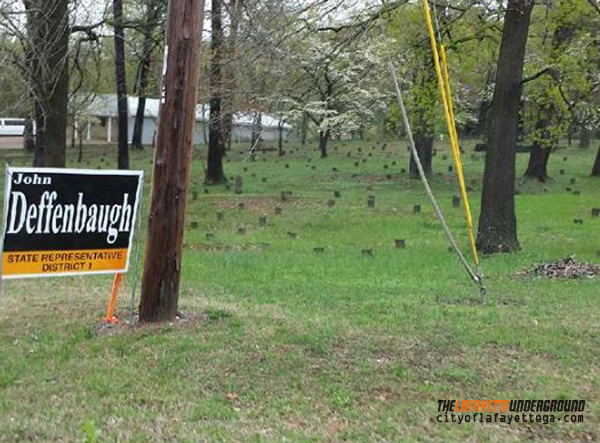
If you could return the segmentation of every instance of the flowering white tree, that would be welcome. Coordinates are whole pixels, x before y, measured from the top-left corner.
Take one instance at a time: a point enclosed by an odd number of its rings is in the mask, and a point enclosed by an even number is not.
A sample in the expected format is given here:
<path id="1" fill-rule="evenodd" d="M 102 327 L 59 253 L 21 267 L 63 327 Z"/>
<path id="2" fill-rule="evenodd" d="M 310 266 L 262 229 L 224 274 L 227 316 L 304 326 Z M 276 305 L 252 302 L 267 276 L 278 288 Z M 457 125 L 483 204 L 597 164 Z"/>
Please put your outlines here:
<path id="1" fill-rule="evenodd" d="M 382 62 L 379 54 L 367 39 L 356 39 L 350 42 L 340 40 L 338 35 L 332 36 L 327 33 L 310 35 L 304 42 L 304 49 L 293 52 L 291 62 L 296 66 L 298 77 L 293 90 L 288 95 L 289 119 L 300 119 L 304 114 L 317 126 L 319 135 L 319 146 L 321 157 L 327 157 L 327 143 L 333 134 L 341 135 L 360 130 L 368 124 L 376 120 L 376 116 L 386 108 L 386 93 L 382 91 L 380 83 Z"/>

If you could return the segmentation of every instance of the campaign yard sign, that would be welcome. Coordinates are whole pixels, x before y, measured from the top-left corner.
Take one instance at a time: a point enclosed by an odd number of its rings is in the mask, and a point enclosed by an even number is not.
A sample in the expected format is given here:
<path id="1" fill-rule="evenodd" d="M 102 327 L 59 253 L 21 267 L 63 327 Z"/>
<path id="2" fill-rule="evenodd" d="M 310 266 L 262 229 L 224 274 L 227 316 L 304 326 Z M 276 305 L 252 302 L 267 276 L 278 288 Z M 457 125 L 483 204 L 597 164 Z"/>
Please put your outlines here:
<path id="1" fill-rule="evenodd" d="M 15 168 L 7 167 L 6 176 L 2 238 L 2 278 L 14 278 L 127 272 L 138 207 L 140 202 L 144 171 L 98 170 L 32 168 Z"/>

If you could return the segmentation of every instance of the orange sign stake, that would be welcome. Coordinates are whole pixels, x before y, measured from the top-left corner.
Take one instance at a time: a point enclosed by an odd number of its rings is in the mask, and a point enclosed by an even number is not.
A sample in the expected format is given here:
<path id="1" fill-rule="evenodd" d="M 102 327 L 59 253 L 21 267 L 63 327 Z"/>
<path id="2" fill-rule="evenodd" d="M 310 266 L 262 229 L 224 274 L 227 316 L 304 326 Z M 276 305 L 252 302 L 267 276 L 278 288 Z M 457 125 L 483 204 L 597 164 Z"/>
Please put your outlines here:
<path id="1" fill-rule="evenodd" d="M 112 292 L 109 301 L 106 315 L 103 319 L 108 323 L 114 324 L 118 322 L 118 318 L 114 314 L 117 298 L 122 279 L 124 274 L 120 273 L 116 273 L 114 279 L 113 283 Z"/>

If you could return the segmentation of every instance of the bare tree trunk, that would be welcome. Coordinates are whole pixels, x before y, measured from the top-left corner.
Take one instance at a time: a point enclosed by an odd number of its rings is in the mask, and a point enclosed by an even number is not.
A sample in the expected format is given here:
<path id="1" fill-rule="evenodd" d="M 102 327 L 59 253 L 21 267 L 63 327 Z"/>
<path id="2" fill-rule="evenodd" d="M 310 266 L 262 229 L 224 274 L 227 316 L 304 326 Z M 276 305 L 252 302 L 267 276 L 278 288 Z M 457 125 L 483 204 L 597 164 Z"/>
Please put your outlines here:
<path id="1" fill-rule="evenodd" d="M 327 158 L 328 156 L 327 145 L 328 147 L 328 142 L 330 135 L 330 130 L 328 129 L 324 131 L 323 130 L 319 130 L 319 149 L 321 158 Z"/>
<path id="2" fill-rule="evenodd" d="M 419 73 L 415 82 L 419 99 L 415 100 L 413 113 L 414 126 L 413 130 L 414 134 L 415 147 L 425 172 L 427 176 L 431 175 L 433 158 L 432 159 L 435 130 L 435 113 L 434 106 L 438 99 L 435 72 L 433 68 L 433 58 L 425 51 L 422 63 L 422 73 Z M 409 176 L 414 179 L 420 178 L 418 172 L 413 156 L 409 155 Z"/>
<path id="3" fill-rule="evenodd" d="M 64 167 L 66 159 L 68 98 L 69 77 L 68 71 L 69 17 L 68 0 L 25 0 L 24 4 L 27 14 L 27 30 L 29 42 L 26 46 L 26 61 L 29 79 L 35 102 L 36 137 L 33 164 L 39 167 Z"/>
<path id="4" fill-rule="evenodd" d="M 66 161 L 66 148 L 69 82 L 68 67 L 68 50 L 70 30 L 69 25 L 69 19 L 68 0 L 55 0 L 51 1 L 47 0 L 43 3 L 51 3 L 48 15 L 51 22 L 48 27 L 48 38 L 52 39 L 47 56 L 48 69 L 56 78 L 52 89 L 47 89 L 45 100 L 44 167 L 65 167 Z"/>
<path id="5" fill-rule="evenodd" d="M 46 122 L 45 118 L 44 111 L 41 104 L 36 99 L 36 128 L 35 141 L 33 163 L 33 167 L 44 167 L 45 155 L 45 126 Z"/>
<path id="6" fill-rule="evenodd" d="M 143 149 L 143 134 L 145 107 L 148 81 L 148 77 L 150 72 L 150 68 L 152 57 L 152 51 L 154 43 L 152 36 L 152 29 L 146 29 L 144 33 L 144 39 L 142 53 L 142 59 L 140 62 L 140 70 L 138 88 L 138 100 L 136 113 L 134 123 L 134 127 L 132 137 L 132 146 L 136 149 Z"/>
<path id="7" fill-rule="evenodd" d="M 80 163 L 83 161 L 83 136 L 82 131 L 79 132 L 78 149 L 78 157 L 77 162 Z"/>
<path id="8" fill-rule="evenodd" d="M 599 146 L 597 153 L 594 164 L 593 166 L 591 175 L 594 177 L 600 177 L 600 148 Z"/>
<path id="9" fill-rule="evenodd" d="M 201 107 L 202 118 L 201 127 L 202 131 L 203 143 L 206 144 L 208 143 L 207 128 L 208 126 L 206 121 L 205 120 L 205 104 L 203 103 L 202 102 Z"/>
<path id="10" fill-rule="evenodd" d="M 308 128 L 308 120 L 307 115 L 304 111 L 302 118 L 301 135 L 301 142 L 302 146 L 306 145 L 307 134 Z"/>
<path id="11" fill-rule="evenodd" d="M 547 115 L 552 111 L 548 108 L 540 111 L 542 115 L 539 117 L 535 127 L 537 135 L 533 142 L 528 164 L 527 169 L 524 175 L 529 178 L 533 178 L 541 182 L 545 182 L 548 177 L 547 170 L 547 166 L 553 146 L 549 129 L 551 115 Z"/>
<path id="12" fill-rule="evenodd" d="M 206 175 L 206 184 L 221 184 L 227 182 L 223 167 L 223 159 L 225 151 L 223 132 L 223 117 L 222 113 L 223 91 L 222 65 L 223 49 L 222 10 L 222 0 L 211 0 L 211 50 L 210 73 L 210 98 L 209 141 Z"/>
<path id="13" fill-rule="evenodd" d="M 279 118 L 278 125 L 278 152 L 279 156 L 283 156 L 284 155 L 283 148 L 283 123 L 281 119 L 282 118 Z"/>
<path id="14" fill-rule="evenodd" d="M 255 112 L 252 129 L 251 140 L 251 147 L 260 147 L 262 128 L 262 112 Z"/>
<path id="15" fill-rule="evenodd" d="M 134 127 L 132 137 L 132 147 L 141 151 L 144 147 L 143 142 L 143 132 L 145 116 L 145 110 L 146 98 L 145 94 L 139 96 L 137 106 L 136 113 L 134 121 Z"/>
<path id="16" fill-rule="evenodd" d="M 23 140 L 23 148 L 28 152 L 34 152 L 35 146 L 34 133 L 34 127 L 33 122 L 30 116 L 28 116 L 25 121 L 24 133 Z"/>
<path id="17" fill-rule="evenodd" d="M 129 169 L 128 136 L 128 109 L 125 62 L 125 48 L 123 22 L 123 7 L 122 0 L 113 0 L 114 32 L 115 58 L 115 66 L 118 114 L 118 169 Z"/>
<path id="18" fill-rule="evenodd" d="M 515 184 L 515 170 L 518 112 L 521 96 L 521 83 L 525 50 L 533 4 L 533 0 L 509 0 L 505 18 L 498 62 L 494 95 L 492 100 L 482 198 L 477 244 L 479 249 L 484 253 L 509 252 L 519 248 L 514 200 Z"/>
<path id="19" fill-rule="evenodd" d="M 414 139 L 417 152 L 425 173 L 429 177 L 432 171 L 433 136 L 420 131 L 415 133 Z M 419 173 L 413 156 L 411 154 L 409 162 L 409 169 L 410 177 L 414 179 L 419 179 Z"/>
<path id="20" fill-rule="evenodd" d="M 579 148 L 586 149 L 588 149 L 590 146 L 592 131 L 586 128 L 582 128 L 580 131 L 579 142 Z"/>
<path id="21" fill-rule="evenodd" d="M 75 115 L 72 115 L 71 135 L 71 139 L 70 146 L 72 150 L 73 148 L 74 150 L 76 141 L 77 135 L 77 122 L 75 118 Z"/>
<path id="22" fill-rule="evenodd" d="M 204 0 L 170 0 L 169 7 L 166 41 L 168 50 L 166 75 L 164 80 L 165 98 L 161 108 L 155 157 L 145 265 L 140 306 L 140 320 L 146 322 L 173 320 L 177 313 L 186 203 L 193 139 L 199 70 L 199 54 L 202 32 Z"/>
<path id="23" fill-rule="evenodd" d="M 225 75 L 223 80 L 224 84 L 223 97 L 223 134 L 225 151 L 231 148 L 233 124 L 234 107 L 236 84 L 234 60 L 236 60 L 236 55 L 238 32 L 242 4 L 242 0 L 231 0 L 229 5 L 230 15 L 230 32 L 228 37 L 224 42 L 225 55 L 226 59 L 222 62 Z"/>

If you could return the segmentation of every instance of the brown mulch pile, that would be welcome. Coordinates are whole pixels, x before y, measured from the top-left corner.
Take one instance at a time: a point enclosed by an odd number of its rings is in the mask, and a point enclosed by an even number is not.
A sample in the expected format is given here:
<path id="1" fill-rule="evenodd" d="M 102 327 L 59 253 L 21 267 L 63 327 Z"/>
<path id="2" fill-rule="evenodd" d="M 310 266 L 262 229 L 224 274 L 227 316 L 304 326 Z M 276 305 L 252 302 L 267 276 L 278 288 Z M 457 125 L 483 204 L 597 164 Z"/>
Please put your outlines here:
<path id="1" fill-rule="evenodd" d="M 600 275 L 600 266 L 579 262 L 572 257 L 568 257 L 561 260 L 545 263 L 538 265 L 533 268 L 521 271 L 516 275 L 521 276 L 527 276 L 564 279 L 592 278 Z"/>

